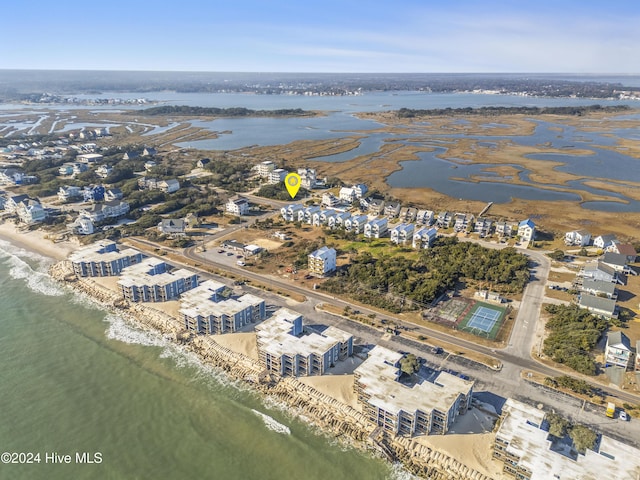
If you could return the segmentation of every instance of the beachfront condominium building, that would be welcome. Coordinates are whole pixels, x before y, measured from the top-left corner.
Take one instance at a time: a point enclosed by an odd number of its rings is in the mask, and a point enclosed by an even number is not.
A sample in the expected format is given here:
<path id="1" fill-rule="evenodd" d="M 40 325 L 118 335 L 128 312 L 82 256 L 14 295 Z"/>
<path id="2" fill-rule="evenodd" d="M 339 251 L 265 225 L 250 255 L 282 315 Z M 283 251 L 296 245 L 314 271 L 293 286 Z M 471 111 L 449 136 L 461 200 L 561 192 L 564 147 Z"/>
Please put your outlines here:
<path id="1" fill-rule="evenodd" d="M 258 352 L 261 365 L 272 373 L 282 376 L 298 376 L 321 375 L 338 362 L 352 355 L 353 351 L 353 336 L 347 332 L 343 331 L 332 326 L 327 328 L 320 333 L 308 333 L 303 330 L 302 317 L 299 313 L 281 307 L 273 316 L 256 327 Z"/>
<path id="2" fill-rule="evenodd" d="M 358 399 L 370 421 L 392 435 L 446 434 L 458 416 L 465 413 L 470 406 L 474 383 L 445 372 L 440 372 L 432 383 L 424 379 L 411 387 L 399 382 L 401 375 L 400 364 L 403 354 L 376 345 L 369 353 L 368 358 L 354 371 L 355 381 L 354 388 Z"/>
<path id="3" fill-rule="evenodd" d="M 143 254 L 138 250 L 131 248 L 120 250 L 115 242 L 107 240 L 102 240 L 89 245 L 76 251 L 69 256 L 75 274 L 79 277 L 92 277 L 115 276 L 120 275 L 123 269 L 132 265 L 140 263 L 143 258 Z"/>
<path id="4" fill-rule="evenodd" d="M 134 302 L 161 302 L 173 299 L 185 292 L 194 288 L 198 285 L 198 277 L 195 273 L 185 269 L 170 270 L 171 266 L 157 258 L 147 258 L 139 263 L 122 269 L 121 279 L 117 282 L 125 299 Z"/>
<path id="5" fill-rule="evenodd" d="M 503 412 L 493 447 L 493 459 L 501 463 L 506 478 L 514 478 L 520 480 L 546 480 L 550 479 L 577 480 L 593 479 L 604 480 L 636 479 L 640 477 L 640 450 L 606 436 L 602 435 L 594 448 L 581 453 L 567 445 L 565 439 L 558 439 L 549 434 L 548 428 L 543 428 L 545 414 L 542 410 L 508 398 L 503 407 Z"/>
<path id="6" fill-rule="evenodd" d="M 315 275 L 322 276 L 332 272 L 336 269 L 336 250 L 326 246 L 324 246 L 308 255 L 308 268 L 310 273 Z"/>
<path id="7" fill-rule="evenodd" d="M 225 285 L 211 280 L 207 280 L 197 287 L 180 295 L 181 307 L 179 311 L 187 330 L 203 334 L 220 334 L 237 332 L 247 325 L 263 320 L 266 316 L 266 307 L 264 299 L 250 294 L 243 295 L 235 299 L 221 297 L 222 292 L 226 289 Z"/>

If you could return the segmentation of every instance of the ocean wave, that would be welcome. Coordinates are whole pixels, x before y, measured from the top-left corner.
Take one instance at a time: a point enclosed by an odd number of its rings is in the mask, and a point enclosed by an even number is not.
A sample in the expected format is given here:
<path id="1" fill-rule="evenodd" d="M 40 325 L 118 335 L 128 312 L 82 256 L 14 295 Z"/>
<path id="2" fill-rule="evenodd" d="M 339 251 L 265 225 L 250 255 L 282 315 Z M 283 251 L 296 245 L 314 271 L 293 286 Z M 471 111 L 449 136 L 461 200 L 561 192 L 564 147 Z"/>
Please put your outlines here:
<path id="1" fill-rule="evenodd" d="M 388 480 L 418 480 L 421 478 L 415 475 L 414 475 L 404 468 L 402 464 L 396 462 L 396 463 L 391 464 L 391 471 L 389 477 L 388 475 Z"/>
<path id="2" fill-rule="evenodd" d="M 282 434 L 290 435 L 291 433 L 289 427 L 280 423 L 270 416 L 251 408 L 251 411 L 262 419 L 265 425 L 268 429 L 276 432 Z"/>
<path id="3" fill-rule="evenodd" d="M 52 262 L 49 258 L 40 255 L 36 253 L 30 252 L 5 241 L 0 240 L 0 258 L 6 265 L 10 267 L 9 272 L 10 277 L 17 280 L 24 280 L 30 290 L 48 296 L 60 296 L 64 294 L 64 290 L 57 285 L 49 276 L 47 272 L 48 265 Z M 34 267 L 24 259 L 37 262 L 37 266 Z"/>
<path id="4" fill-rule="evenodd" d="M 169 341 L 157 333 L 140 329 L 133 326 L 122 317 L 115 314 L 108 314 L 104 319 L 109 323 L 109 327 L 106 332 L 107 338 L 120 341 L 124 343 L 132 344 L 136 344 L 144 346 L 157 346 L 164 347 L 168 345 Z"/>

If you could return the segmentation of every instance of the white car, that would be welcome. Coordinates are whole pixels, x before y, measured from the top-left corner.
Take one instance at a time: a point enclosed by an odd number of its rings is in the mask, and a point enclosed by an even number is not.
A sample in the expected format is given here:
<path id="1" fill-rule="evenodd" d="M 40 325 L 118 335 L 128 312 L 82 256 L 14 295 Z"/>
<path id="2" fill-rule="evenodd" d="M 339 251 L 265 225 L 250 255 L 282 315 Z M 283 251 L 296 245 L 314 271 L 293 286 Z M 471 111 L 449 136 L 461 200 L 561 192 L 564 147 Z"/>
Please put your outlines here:
<path id="1" fill-rule="evenodd" d="M 620 411 L 619 415 L 619 419 L 623 421 L 628 421 L 628 416 L 626 412 L 624 411 Z"/>
<path id="2" fill-rule="evenodd" d="M 240 266 L 244 266 L 246 265 L 245 262 L 238 260 L 240 261 L 235 262 L 238 263 L 236 264 Z"/>

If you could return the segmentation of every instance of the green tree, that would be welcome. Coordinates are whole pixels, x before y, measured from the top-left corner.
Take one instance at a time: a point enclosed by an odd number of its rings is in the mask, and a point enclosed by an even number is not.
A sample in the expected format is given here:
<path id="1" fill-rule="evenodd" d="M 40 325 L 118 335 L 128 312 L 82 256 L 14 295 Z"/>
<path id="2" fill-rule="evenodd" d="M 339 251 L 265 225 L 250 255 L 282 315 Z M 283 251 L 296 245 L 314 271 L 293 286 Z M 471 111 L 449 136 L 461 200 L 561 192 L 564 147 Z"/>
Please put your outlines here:
<path id="1" fill-rule="evenodd" d="M 414 354 L 408 354 L 400 360 L 401 370 L 404 373 L 410 376 L 417 372 L 420 368 L 420 364 L 417 358 Z"/>
<path id="2" fill-rule="evenodd" d="M 580 452 L 584 453 L 587 448 L 592 449 L 595 445 L 597 438 L 597 434 L 593 431 L 587 427 L 583 425 L 575 425 L 569 430 L 569 435 L 573 441 L 575 448 Z"/>
<path id="3" fill-rule="evenodd" d="M 565 436 L 570 426 L 570 422 L 561 416 L 555 413 L 551 413 L 546 415 L 546 419 L 549 424 L 549 433 L 554 436 L 560 438 Z"/>

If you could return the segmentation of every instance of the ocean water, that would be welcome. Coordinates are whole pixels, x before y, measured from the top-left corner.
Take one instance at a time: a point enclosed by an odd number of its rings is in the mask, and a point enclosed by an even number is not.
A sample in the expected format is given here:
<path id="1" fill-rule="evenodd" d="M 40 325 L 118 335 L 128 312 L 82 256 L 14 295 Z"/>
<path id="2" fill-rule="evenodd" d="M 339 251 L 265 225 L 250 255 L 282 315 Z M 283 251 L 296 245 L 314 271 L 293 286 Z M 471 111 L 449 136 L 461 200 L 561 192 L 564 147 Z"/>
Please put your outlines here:
<path id="1" fill-rule="evenodd" d="M 0 239 L 0 451 L 40 454 L 40 462 L 29 464 L 0 464 L 0 479 L 21 480 L 54 479 L 321 479 L 330 478 L 375 479 L 410 478 L 405 472 L 367 453 L 342 445 L 301 421 L 290 416 L 283 409 L 200 363 L 195 356 L 185 353 L 161 336 L 135 328 L 116 315 L 104 311 L 90 301 L 53 283 L 46 274 L 47 259 L 16 248 Z M 54 454 L 72 456 L 69 464 L 51 463 Z M 78 463 L 75 455 L 85 453 L 97 463 Z"/>

